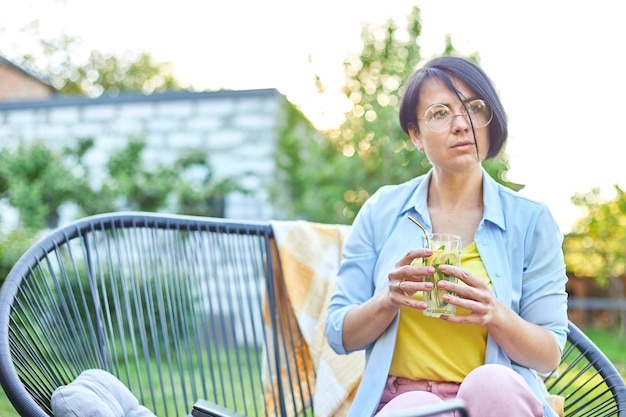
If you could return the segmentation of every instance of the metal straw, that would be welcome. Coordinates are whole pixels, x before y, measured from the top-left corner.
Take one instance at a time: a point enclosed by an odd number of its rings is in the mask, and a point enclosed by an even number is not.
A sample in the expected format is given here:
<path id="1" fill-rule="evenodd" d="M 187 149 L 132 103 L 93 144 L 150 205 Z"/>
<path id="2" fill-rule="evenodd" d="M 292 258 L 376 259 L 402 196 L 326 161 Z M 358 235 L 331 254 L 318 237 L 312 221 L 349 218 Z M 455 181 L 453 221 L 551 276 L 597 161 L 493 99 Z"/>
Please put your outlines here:
<path id="1" fill-rule="evenodd" d="M 425 227 L 411 216 L 409 214 L 408 218 L 420 228 L 423 232 L 425 236 L 428 248 L 431 248 L 431 243 L 430 239 L 429 234 Z"/>

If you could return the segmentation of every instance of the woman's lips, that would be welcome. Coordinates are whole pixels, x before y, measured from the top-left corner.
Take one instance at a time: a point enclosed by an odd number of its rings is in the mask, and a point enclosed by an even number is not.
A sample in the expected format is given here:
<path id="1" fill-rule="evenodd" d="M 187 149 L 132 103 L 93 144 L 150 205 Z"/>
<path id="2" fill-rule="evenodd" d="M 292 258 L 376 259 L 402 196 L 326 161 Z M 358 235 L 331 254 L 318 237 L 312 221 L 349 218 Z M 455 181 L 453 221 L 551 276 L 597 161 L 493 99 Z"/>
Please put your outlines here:
<path id="1" fill-rule="evenodd" d="M 468 148 L 472 148 L 472 150 L 475 146 L 476 145 L 472 142 L 462 142 L 454 145 L 453 148 L 458 149 Z"/>

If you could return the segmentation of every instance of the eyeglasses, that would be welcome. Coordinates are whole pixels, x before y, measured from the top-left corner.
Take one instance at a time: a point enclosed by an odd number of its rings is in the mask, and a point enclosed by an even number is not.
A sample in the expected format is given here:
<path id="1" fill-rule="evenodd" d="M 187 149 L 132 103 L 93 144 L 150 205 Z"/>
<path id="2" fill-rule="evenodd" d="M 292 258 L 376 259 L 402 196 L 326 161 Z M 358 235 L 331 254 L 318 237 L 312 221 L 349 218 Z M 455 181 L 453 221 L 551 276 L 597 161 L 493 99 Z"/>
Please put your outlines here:
<path id="1" fill-rule="evenodd" d="M 464 103 L 466 111 L 462 113 L 454 114 L 448 106 L 441 104 L 432 104 L 426 111 L 423 118 L 418 118 L 418 120 L 424 120 L 427 126 L 434 132 L 442 132 L 448 130 L 452 124 L 452 120 L 457 116 L 464 116 L 467 121 L 471 123 L 474 128 L 479 128 L 487 126 L 491 122 L 493 115 L 487 103 L 481 99 L 477 99 Z"/>

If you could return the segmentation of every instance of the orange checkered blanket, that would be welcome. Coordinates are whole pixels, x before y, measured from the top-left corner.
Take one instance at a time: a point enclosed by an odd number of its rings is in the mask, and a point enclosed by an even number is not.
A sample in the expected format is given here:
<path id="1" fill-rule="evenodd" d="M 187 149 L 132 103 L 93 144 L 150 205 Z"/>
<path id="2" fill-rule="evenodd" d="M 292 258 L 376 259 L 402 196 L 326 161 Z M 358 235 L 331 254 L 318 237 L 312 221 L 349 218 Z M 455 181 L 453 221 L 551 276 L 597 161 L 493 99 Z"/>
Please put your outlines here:
<path id="1" fill-rule="evenodd" d="M 305 350 L 298 355 L 299 368 L 302 372 L 301 378 L 306 378 L 315 371 L 314 391 L 311 400 L 316 417 L 339 417 L 347 415 L 364 367 L 365 357 L 362 351 L 346 355 L 336 355 L 329 346 L 324 335 L 324 322 L 329 301 L 334 291 L 336 274 L 341 260 L 341 249 L 349 231 L 349 226 L 324 224 L 302 221 L 273 221 L 272 225 L 280 258 L 287 293 L 291 311 L 306 343 Z M 267 388 L 277 376 L 267 375 L 265 380 Z"/>

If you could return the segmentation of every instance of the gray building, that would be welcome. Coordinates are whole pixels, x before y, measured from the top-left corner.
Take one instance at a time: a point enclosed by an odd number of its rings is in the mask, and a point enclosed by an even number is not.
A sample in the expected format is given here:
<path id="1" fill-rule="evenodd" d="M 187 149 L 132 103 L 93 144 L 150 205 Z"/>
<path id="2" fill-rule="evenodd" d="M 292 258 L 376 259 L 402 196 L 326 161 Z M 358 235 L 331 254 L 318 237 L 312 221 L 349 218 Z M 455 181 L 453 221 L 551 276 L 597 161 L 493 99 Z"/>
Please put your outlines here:
<path id="1" fill-rule="evenodd" d="M 201 92 L 171 92 L 150 94 L 126 94 L 115 97 L 84 98 L 53 95 L 46 99 L 0 102 L 0 139 L 3 146 L 11 146 L 22 141 L 42 139 L 51 147 L 74 145 L 79 138 L 92 138 L 96 146 L 86 157 L 91 167 L 102 167 L 111 152 L 124 147 L 129 137 L 141 137 L 147 144 L 145 156 L 149 163 L 171 163 L 183 149 L 196 149 L 209 154 L 215 178 L 232 177 L 251 193 L 232 192 L 226 196 L 224 217 L 254 220 L 264 220 L 283 217 L 279 207 L 270 201 L 269 189 L 277 178 L 275 158 L 277 147 L 277 130 L 284 113 L 284 106 L 289 105 L 283 96 L 273 89 L 260 90 Z"/>

